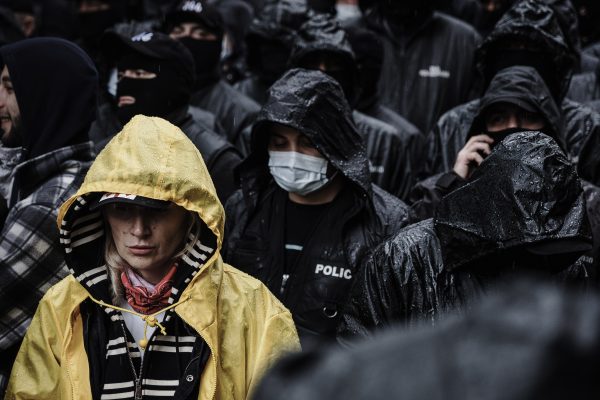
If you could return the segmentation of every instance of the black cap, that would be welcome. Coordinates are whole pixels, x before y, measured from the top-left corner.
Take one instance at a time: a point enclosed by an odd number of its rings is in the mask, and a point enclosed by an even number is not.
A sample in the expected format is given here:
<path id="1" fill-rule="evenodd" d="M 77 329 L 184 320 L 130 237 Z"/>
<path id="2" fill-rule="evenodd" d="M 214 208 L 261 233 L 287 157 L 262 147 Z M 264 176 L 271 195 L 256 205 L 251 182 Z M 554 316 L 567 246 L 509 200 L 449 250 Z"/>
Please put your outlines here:
<path id="1" fill-rule="evenodd" d="M 493 105 L 501 103 L 508 103 L 516 106 L 525 110 L 529 112 L 536 113 L 540 113 L 540 110 L 532 104 L 525 100 L 516 97 L 508 96 L 500 96 L 492 98 L 493 100 L 485 105 L 485 109 L 487 109 Z"/>
<path id="2" fill-rule="evenodd" d="M 104 193 L 98 200 L 90 205 L 90 210 L 94 210 L 102 206 L 113 203 L 122 203 L 142 206 L 160 210 L 165 209 L 172 203 L 169 201 L 158 200 L 142 196 L 117 193 Z"/>
<path id="3" fill-rule="evenodd" d="M 176 69 L 188 79 L 195 80 L 195 69 L 193 57 L 188 49 L 180 42 L 171 38 L 165 34 L 157 32 L 142 32 L 130 38 L 119 34 L 115 32 L 108 32 L 102 36 L 101 46 L 105 54 L 111 59 L 116 61 L 128 53 L 133 52 L 157 59 L 169 61 Z"/>
<path id="4" fill-rule="evenodd" d="M 176 24 L 187 22 L 196 22 L 200 24 L 205 28 L 215 34 L 222 35 L 224 31 L 224 22 L 222 17 L 217 9 L 206 1 L 200 0 L 182 0 L 175 5 L 166 15 L 165 20 L 165 28 L 168 30 L 172 29 Z"/>

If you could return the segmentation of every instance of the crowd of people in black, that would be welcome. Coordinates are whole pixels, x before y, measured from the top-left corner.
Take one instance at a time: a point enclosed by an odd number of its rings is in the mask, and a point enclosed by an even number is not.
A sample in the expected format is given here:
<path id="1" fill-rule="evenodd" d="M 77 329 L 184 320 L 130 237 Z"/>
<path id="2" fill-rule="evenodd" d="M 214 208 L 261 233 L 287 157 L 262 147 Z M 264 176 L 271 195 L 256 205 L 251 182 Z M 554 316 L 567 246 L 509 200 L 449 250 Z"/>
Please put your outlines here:
<path id="1" fill-rule="evenodd" d="M 538 399 L 597 398 L 600 394 L 600 263 L 600 2 L 589 0 L 0 0 L 0 395 L 10 399 L 384 399 Z"/>

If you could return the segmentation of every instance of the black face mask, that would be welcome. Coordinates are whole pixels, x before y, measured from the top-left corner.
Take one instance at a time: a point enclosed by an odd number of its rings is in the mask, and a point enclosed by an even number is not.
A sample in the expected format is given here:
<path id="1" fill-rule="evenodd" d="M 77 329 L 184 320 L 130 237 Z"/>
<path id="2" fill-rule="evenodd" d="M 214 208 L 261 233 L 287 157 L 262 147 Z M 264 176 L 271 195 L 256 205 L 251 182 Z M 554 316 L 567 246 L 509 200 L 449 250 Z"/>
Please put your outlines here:
<path id="1" fill-rule="evenodd" d="M 188 37 L 184 37 L 178 40 L 185 45 L 187 49 L 191 52 L 195 62 L 196 76 L 196 87 L 203 87 L 219 79 L 218 70 L 222 47 L 222 40 L 199 40 Z"/>
<path id="2" fill-rule="evenodd" d="M 156 116 L 167 119 L 176 110 L 186 105 L 189 101 L 191 90 L 178 75 L 175 68 L 169 65 L 166 61 L 150 59 L 142 56 L 133 55 L 121 61 L 118 66 L 119 72 L 128 69 L 141 69 L 158 74 L 154 79 L 140 79 L 122 78 L 117 85 L 117 101 L 122 96 L 130 96 L 136 99 L 134 103 L 118 107 L 117 115 L 121 123 L 125 124 L 134 116 L 140 114 L 151 116 Z"/>
<path id="3" fill-rule="evenodd" d="M 494 52 L 486 59 L 485 71 L 486 87 L 491 81 L 496 73 L 505 68 L 518 65 L 534 67 L 544 81 L 553 97 L 559 105 L 561 103 L 560 99 L 562 90 L 562 86 L 556 70 L 554 57 L 550 53 L 546 52 L 523 49 L 501 49 Z"/>
<path id="4" fill-rule="evenodd" d="M 510 128 L 498 131 L 486 131 L 485 134 L 490 137 L 495 140 L 494 141 L 491 145 L 490 147 L 493 148 L 499 144 L 505 139 L 513 134 L 525 131 L 525 129 L 517 127 L 518 128 Z"/>

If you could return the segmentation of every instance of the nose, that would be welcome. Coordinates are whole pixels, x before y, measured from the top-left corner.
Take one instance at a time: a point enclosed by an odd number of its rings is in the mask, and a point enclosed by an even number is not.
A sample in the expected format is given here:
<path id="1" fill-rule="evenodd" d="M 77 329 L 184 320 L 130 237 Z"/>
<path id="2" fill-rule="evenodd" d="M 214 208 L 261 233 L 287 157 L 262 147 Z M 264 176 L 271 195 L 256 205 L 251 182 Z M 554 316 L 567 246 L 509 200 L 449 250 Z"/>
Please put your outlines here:
<path id="1" fill-rule="evenodd" d="M 131 221 L 130 233 L 134 236 L 139 237 L 145 237 L 151 234 L 151 222 L 149 218 L 142 212 L 137 211 Z"/>
<path id="2" fill-rule="evenodd" d="M 511 115 L 508 120 L 508 124 L 507 128 L 518 128 L 519 126 L 517 118 L 515 115 Z"/>

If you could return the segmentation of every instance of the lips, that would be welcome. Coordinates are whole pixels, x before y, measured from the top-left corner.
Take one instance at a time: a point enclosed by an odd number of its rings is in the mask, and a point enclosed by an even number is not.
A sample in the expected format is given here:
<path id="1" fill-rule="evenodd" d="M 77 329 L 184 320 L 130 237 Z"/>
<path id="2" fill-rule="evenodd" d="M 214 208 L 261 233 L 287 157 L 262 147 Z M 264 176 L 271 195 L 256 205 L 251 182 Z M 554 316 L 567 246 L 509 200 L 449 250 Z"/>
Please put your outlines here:
<path id="1" fill-rule="evenodd" d="M 125 105 L 130 105 L 135 103 L 136 101 L 136 99 L 134 97 L 130 96 L 120 96 L 118 99 L 118 107 L 121 107 Z"/>
<path id="2" fill-rule="evenodd" d="M 128 247 L 128 249 L 131 253 L 132 254 L 136 256 L 143 256 L 151 254 L 154 250 L 154 247 L 150 246 L 130 246 L 132 247 Z"/>

